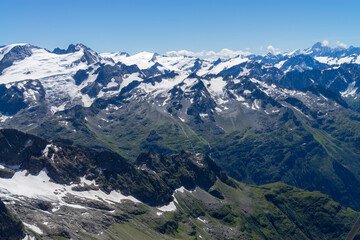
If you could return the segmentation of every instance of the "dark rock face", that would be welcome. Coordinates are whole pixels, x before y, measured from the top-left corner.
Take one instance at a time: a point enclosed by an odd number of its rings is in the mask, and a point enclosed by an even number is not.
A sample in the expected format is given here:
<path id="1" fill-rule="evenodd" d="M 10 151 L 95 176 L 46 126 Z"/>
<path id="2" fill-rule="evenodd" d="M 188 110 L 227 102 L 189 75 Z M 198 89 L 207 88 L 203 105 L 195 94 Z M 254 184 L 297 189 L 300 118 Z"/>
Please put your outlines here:
<path id="1" fill-rule="evenodd" d="M 90 65 L 91 64 L 95 63 L 99 60 L 97 54 L 94 52 L 89 48 L 82 44 L 78 44 L 74 45 L 75 44 L 70 44 L 67 50 L 66 49 L 66 53 L 73 53 L 78 51 L 83 50 L 83 54 L 84 53 L 81 59 L 79 60 L 82 62 L 84 62 Z M 64 52 L 61 50 L 57 52 Z"/>
<path id="2" fill-rule="evenodd" d="M 0 85 L 0 110 L 1 112 L 6 114 L 13 115 L 20 111 L 21 109 L 25 109 L 28 105 L 24 102 L 24 98 L 23 94 L 20 90 L 15 87 L 12 87 L 9 89 L 6 88 L 5 85 Z"/>
<path id="3" fill-rule="evenodd" d="M 5 167 L 6 168 L 0 169 L 0 178 L 12 178 L 15 173 L 15 171 L 9 168 Z"/>
<path id="4" fill-rule="evenodd" d="M 0 64 L 0 74 L 1 74 L 3 70 L 9 67 L 13 64 L 13 62 L 22 60 L 26 58 L 27 57 L 31 56 L 32 52 L 31 53 L 31 48 L 35 48 L 33 46 L 29 45 L 22 45 L 24 46 L 19 45 L 21 46 L 16 46 L 14 47 L 1 59 Z"/>
<path id="5" fill-rule="evenodd" d="M 316 60 L 308 55 L 304 55 L 302 54 L 291 58 L 285 61 L 281 68 L 282 71 L 292 70 L 293 71 L 297 71 L 301 72 L 305 70 L 319 69 L 323 69 L 329 66 L 326 64 L 321 63 Z"/>
<path id="6" fill-rule="evenodd" d="M 35 104 L 38 102 L 44 101 L 45 91 L 43 87 L 39 81 L 35 80 L 24 80 L 26 81 L 17 82 L 8 87 L 4 84 L 0 84 L 0 113 L 7 115 L 14 115 L 23 109 L 27 109 L 31 104 Z"/>
<path id="7" fill-rule="evenodd" d="M 52 51 L 52 53 L 59 54 L 65 54 L 68 52 L 64 49 L 56 48 Z"/>
<path id="8" fill-rule="evenodd" d="M 255 61 L 248 61 L 250 62 L 245 62 L 238 65 L 233 66 L 220 72 L 219 76 L 227 77 L 231 76 L 233 77 L 237 77 L 239 76 L 246 71 L 249 71 L 248 76 L 254 77 L 254 78 L 268 82 L 276 82 L 280 80 L 283 75 L 283 72 L 279 69 L 275 67 L 268 67 L 264 68 L 264 65 Z"/>
<path id="9" fill-rule="evenodd" d="M 22 223 L 15 217 L 10 213 L 2 201 L 0 199 L 0 239 L 7 240 L 18 240 L 22 239 L 26 236 L 25 235 Z"/>
<path id="10" fill-rule="evenodd" d="M 72 44 L 70 44 L 67 49 L 66 52 L 67 53 L 73 53 L 79 50 L 77 48 L 76 50 L 76 45 Z"/>
<path id="11" fill-rule="evenodd" d="M 323 87 L 323 88 L 327 88 L 336 93 L 347 90 L 348 85 L 354 81 L 359 82 L 360 67 L 356 64 L 343 64 L 338 68 L 330 68 L 328 69 L 316 68 L 301 72 L 297 71 L 293 71 L 286 73 L 280 81 L 281 84 L 285 86 L 289 86 L 293 87 L 297 89 L 302 89 L 308 87 L 312 85 L 319 85 Z"/>
<path id="12" fill-rule="evenodd" d="M 11 166 L 12 165 L 19 165 L 24 164 L 32 158 L 41 157 L 41 151 L 46 147 L 47 141 L 32 135 L 26 134 L 16 130 L 8 129 L 6 130 L 0 130 L 0 156 L 1 162 Z"/>
<path id="13" fill-rule="evenodd" d="M 285 101 L 293 106 L 297 107 L 299 109 L 305 114 L 312 116 L 315 120 L 317 118 L 317 114 L 309 109 L 303 102 L 295 98 L 289 97 L 285 99 Z"/>
<path id="14" fill-rule="evenodd" d="M 316 85 L 312 85 L 308 87 L 303 89 L 305 91 L 309 91 L 318 96 L 322 95 L 321 94 L 329 99 L 331 99 L 338 103 L 340 105 L 346 108 L 348 107 L 347 103 L 340 97 L 342 96 L 340 96 L 329 89 Z"/>
<path id="15" fill-rule="evenodd" d="M 74 76 L 73 77 L 75 81 L 76 86 L 77 85 L 80 85 L 83 81 L 87 79 L 89 75 L 86 70 L 78 70 Z"/>
<path id="16" fill-rule="evenodd" d="M 143 168 L 149 172 L 158 175 L 164 182 L 168 183 L 169 187 L 173 190 L 183 186 L 187 189 L 193 189 L 197 186 L 207 190 L 213 185 L 218 177 L 225 182 L 227 181 L 227 177 L 215 163 L 206 155 L 198 153 L 198 154 L 183 151 L 178 154 L 169 155 L 152 153 L 145 153 L 140 155 L 137 159 L 135 163 L 139 168 Z"/>
<path id="17" fill-rule="evenodd" d="M 117 65 L 113 66 L 109 65 L 102 65 L 97 71 L 98 74 L 96 80 L 92 83 L 84 87 L 81 91 L 82 93 L 87 94 L 91 97 L 96 97 L 102 89 L 104 90 L 103 91 L 115 90 L 119 89 L 119 85 L 122 81 L 122 76 L 128 72 L 125 66 L 121 65 Z M 104 89 L 103 88 L 109 83 L 112 81 L 112 80 L 119 84 L 114 88 L 108 89 Z"/>

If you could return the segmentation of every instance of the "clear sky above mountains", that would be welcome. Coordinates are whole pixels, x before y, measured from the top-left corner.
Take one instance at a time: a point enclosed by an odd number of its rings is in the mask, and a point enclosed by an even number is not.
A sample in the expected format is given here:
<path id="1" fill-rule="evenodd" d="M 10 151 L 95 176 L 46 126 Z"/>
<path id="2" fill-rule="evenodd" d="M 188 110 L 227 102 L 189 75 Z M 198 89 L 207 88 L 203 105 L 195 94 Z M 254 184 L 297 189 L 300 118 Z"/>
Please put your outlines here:
<path id="1" fill-rule="evenodd" d="M 309 47 L 316 42 L 326 40 L 334 46 L 343 43 L 347 45 L 360 46 L 360 33 L 359 29 L 360 17 L 360 1 L 319 0 L 285 1 L 255 0 L 250 1 L 234 0 L 151 0 L 128 0 L 124 1 L 106 0 L 79 0 L 75 1 L 65 0 L 0 0 L 0 45 L 5 45 L 13 43 L 25 42 L 52 50 L 56 47 L 66 48 L 70 43 L 83 43 L 98 52 L 126 51 L 132 54 L 142 51 L 164 53 L 168 51 L 184 49 L 195 52 L 206 50 L 220 51 L 225 48 L 235 50 L 249 51 L 255 53 L 267 53 L 269 48 L 273 51 L 288 51 L 298 48 L 302 49 Z"/>

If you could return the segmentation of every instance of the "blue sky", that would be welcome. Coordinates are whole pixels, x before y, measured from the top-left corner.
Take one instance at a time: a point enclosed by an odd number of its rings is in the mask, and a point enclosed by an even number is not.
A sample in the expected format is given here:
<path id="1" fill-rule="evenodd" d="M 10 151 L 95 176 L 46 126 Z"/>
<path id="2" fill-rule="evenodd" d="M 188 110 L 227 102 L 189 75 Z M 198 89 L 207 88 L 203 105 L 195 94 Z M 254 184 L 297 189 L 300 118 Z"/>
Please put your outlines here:
<path id="1" fill-rule="evenodd" d="M 224 48 L 259 53 L 266 53 L 269 45 L 284 51 L 307 48 L 319 41 L 327 40 L 335 46 L 335 42 L 339 41 L 348 45 L 360 46 L 360 33 L 359 29 L 360 19 L 360 1 L 334 0 L 304 0 L 300 1 L 290 0 L 281 1 L 259 0 L 223 0 L 219 1 L 205 0 L 108 0 L 0 0 L 0 45 L 25 42 L 52 50 L 56 47 L 66 48 L 70 43 L 83 43 L 97 52 L 125 51 L 133 54 L 142 51 L 164 53 L 171 50 L 180 50 L 184 49 L 196 52 L 204 50 L 210 50 L 219 51 Z"/>

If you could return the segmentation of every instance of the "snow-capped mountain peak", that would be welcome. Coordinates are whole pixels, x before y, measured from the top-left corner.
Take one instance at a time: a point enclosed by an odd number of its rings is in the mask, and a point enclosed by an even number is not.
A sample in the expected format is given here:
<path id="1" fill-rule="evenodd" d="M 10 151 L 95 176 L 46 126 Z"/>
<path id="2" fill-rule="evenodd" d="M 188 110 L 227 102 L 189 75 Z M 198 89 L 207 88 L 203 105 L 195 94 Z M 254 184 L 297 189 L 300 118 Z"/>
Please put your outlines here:
<path id="1" fill-rule="evenodd" d="M 71 45 L 65 50 L 56 48 L 53 52 L 27 44 L 14 44 L 0 48 L 0 84 L 4 85 L 6 89 L 17 88 L 24 94 L 16 82 L 27 85 L 30 81 L 37 81 L 44 88 L 45 94 L 38 92 L 36 96 L 45 96 L 51 114 L 70 108 L 76 105 L 89 106 L 100 98 L 107 99 L 131 91 L 138 91 L 154 97 L 167 94 L 177 86 L 181 90 L 191 89 L 194 78 L 203 83 L 206 89 L 215 102 L 227 101 L 223 99 L 227 94 L 225 89 L 231 79 L 237 80 L 246 77 L 273 84 L 281 84 L 297 88 L 299 90 L 312 84 L 323 84 L 339 93 L 352 92 L 351 97 L 355 97 L 358 87 L 356 73 L 358 68 L 340 65 L 346 63 L 360 63 L 360 52 L 358 48 L 331 48 L 319 42 L 310 48 L 302 51 L 298 50 L 283 54 L 249 55 L 240 54 L 230 58 L 204 59 L 197 57 L 172 54 L 161 55 L 145 51 L 132 55 L 123 52 L 103 53 L 99 54 L 82 44 Z M 21 97 L 26 104 L 31 98 Z M 244 97 L 234 93 L 239 99 Z M 40 91 L 35 88 L 30 91 Z M 32 98 L 39 102 L 39 98 Z M 351 94 L 342 94 L 347 97 Z"/>

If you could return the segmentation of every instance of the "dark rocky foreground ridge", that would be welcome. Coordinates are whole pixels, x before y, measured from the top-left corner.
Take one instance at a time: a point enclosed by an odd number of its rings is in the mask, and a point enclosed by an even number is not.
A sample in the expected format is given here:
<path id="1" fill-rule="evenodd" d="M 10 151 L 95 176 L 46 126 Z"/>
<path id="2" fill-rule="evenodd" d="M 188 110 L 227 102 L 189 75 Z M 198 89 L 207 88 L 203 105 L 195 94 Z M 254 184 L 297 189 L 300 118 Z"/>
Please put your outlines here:
<path id="1" fill-rule="evenodd" d="M 206 155 L 184 151 L 170 155 L 154 153 L 142 153 L 135 162 L 130 163 L 116 153 L 105 151 L 99 151 L 71 146 L 59 141 L 50 142 L 35 136 L 10 129 L 2 129 L 0 133 L 0 157 L 1 161 L 0 196 L 5 205 L 0 203 L 0 220 L 7 223 L 1 225 L 0 234 L 5 239 L 21 239 L 25 236 L 22 229 L 25 229 L 28 237 L 34 236 L 39 239 L 198 239 L 340 239 L 345 237 L 359 213 L 335 202 L 321 192 L 308 192 L 279 182 L 260 186 L 246 185 L 230 178 Z M 5 189 L 7 181 L 18 184 L 22 178 L 32 181 L 41 180 L 30 190 L 44 195 L 33 195 Z M 120 195 L 110 199 L 115 189 L 126 195 L 131 195 L 137 199 L 128 198 L 120 200 Z M 9 229 L 16 229 L 16 234 L 4 235 L 11 233 Z M 51 188 L 46 196 L 44 186 Z M 90 197 L 90 193 L 94 195 L 98 194 L 97 198 Z M 15 216 L 23 222 L 23 227 Z M 50 178 L 48 181 L 44 173 Z"/>
<path id="2" fill-rule="evenodd" d="M 19 169 L 26 170 L 32 175 L 36 175 L 45 168 L 47 175 L 57 184 L 68 184 L 80 181 L 80 177 L 84 177 L 89 180 L 94 180 L 102 191 L 109 193 L 113 190 L 118 190 L 127 195 L 131 195 L 143 202 L 153 206 L 168 204 L 172 199 L 172 194 L 174 190 L 183 186 L 187 189 L 193 189 L 197 186 L 205 190 L 209 189 L 219 177 L 223 182 L 233 183 L 208 156 L 183 151 L 179 154 L 169 155 L 146 153 L 140 155 L 134 164 L 130 164 L 124 158 L 117 154 L 109 151 L 97 151 L 69 146 L 59 142 L 51 143 L 38 137 L 9 129 L 1 129 L 0 134 L 0 160 L 6 166 L 19 166 Z M 13 169 L 0 169 L 0 175 L 10 178 L 16 173 Z"/>
<path id="3" fill-rule="evenodd" d="M 0 238 L 2 239 L 15 240 L 22 239 L 25 237 L 25 233 L 24 228 L 20 220 L 18 219 L 11 213 L 9 211 L 4 204 L 0 198 Z"/>

